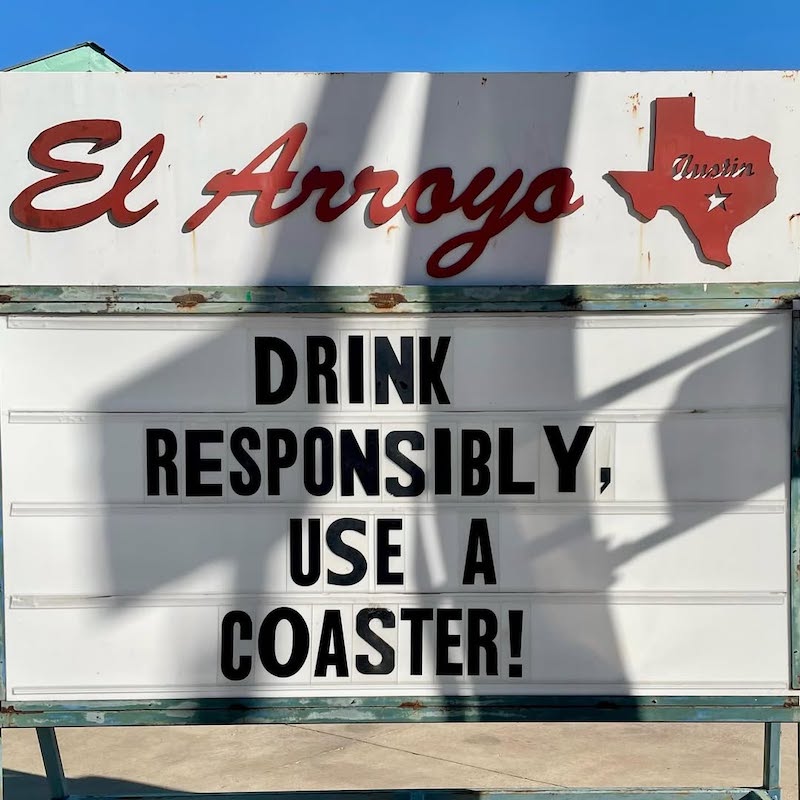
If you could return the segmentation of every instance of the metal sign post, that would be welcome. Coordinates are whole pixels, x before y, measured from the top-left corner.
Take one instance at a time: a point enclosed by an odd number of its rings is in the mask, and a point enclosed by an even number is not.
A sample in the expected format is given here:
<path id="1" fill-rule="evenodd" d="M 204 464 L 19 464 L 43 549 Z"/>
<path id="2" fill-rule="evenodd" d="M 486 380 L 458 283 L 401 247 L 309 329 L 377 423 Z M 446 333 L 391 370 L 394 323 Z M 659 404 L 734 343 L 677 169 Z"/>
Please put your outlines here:
<path id="1" fill-rule="evenodd" d="M 763 786 L 691 790 L 639 789 L 522 792 L 557 797 L 779 798 L 779 723 L 799 721 L 797 509 L 800 505 L 800 327 L 794 283 L 672 286 L 295 288 L 0 287 L 3 463 L 3 727 L 36 727 L 53 798 L 69 796 L 53 729 L 64 726 L 349 722 L 509 721 L 727 721 L 765 723 Z M 476 792 L 409 789 L 368 794 L 388 798 L 462 797 Z M 47 658 L 69 640 L 70 664 Z M 504 799 L 521 793 L 486 791 L 479 796 Z M 356 791 L 308 796 L 365 796 Z"/>

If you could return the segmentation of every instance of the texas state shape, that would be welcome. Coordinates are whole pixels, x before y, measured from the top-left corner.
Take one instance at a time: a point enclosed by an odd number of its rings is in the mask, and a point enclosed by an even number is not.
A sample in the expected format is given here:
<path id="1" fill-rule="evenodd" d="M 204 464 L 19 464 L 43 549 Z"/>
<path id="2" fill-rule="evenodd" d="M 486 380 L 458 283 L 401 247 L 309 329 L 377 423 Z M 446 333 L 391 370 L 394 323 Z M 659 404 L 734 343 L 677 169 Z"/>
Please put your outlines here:
<path id="1" fill-rule="evenodd" d="M 646 220 L 651 220 L 659 209 L 672 208 L 682 217 L 695 238 L 704 258 L 713 263 L 730 267 L 729 242 L 734 230 L 774 200 L 776 196 L 777 177 L 769 161 L 770 143 L 753 136 L 743 139 L 712 137 L 695 128 L 695 97 L 660 98 L 655 101 L 655 114 L 651 165 L 648 171 L 612 171 L 608 173 L 629 196 L 634 210 Z"/>

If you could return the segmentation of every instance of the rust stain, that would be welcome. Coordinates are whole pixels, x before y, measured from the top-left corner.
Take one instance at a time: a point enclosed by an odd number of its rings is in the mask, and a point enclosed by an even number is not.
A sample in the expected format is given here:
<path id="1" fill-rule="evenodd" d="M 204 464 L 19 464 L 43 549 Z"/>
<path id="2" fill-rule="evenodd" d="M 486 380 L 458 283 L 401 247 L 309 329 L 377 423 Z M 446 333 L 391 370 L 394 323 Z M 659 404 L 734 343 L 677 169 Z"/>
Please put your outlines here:
<path id="1" fill-rule="evenodd" d="M 192 259 L 192 268 L 193 274 L 196 280 L 198 270 L 197 259 L 197 251 L 196 234 L 196 230 L 192 230 L 191 235 Z"/>
<path id="2" fill-rule="evenodd" d="M 481 85 L 485 85 L 486 84 L 488 79 L 486 77 L 482 77 L 481 80 Z"/>
<path id="3" fill-rule="evenodd" d="M 633 116 L 637 115 L 640 105 L 640 96 L 638 92 L 636 92 L 628 97 L 631 107 L 631 112 Z"/>
<path id="4" fill-rule="evenodd" d="M 561 302 L 564 307 L 571 308 L 581 308 L 585 299 L 581 295 L 577 294 L 568 294 Z"/>
<path id="5" fill-rule="evenodd" d="M 10 295 L 6 294 L 0 294 L 0 304 L 4 304 L 9 303 L 11 302 L 12 298 Z"/>
<path id="6" fill-rule="evenodd" d="M 229 75 L 225 74 L 216 74 L 216 79 L 227 79 Z"/>
<path id="7" fill-rule="evenodd" d="M 797 76 L 797 71 L 791 70 L 787 71 L 783 71 L 782 78 L 790 80 L 795 80 Z"/>
<path id="8" fill-rule="evenodd" d="M 186 293 L 188 294 L 173 296 L 172 302 L 176 303 L 179 309 L 191 309 L 202 303 L 206 303 L 206 299 L 204 295 L 200 293 Z"/>
<path id="9" fill-rule="evenodd" d="M 645 237 L 644 224 L 639 222 L 638 239 L 638 249 L 639 253 L 638 258 L 639 272 L 641 275 L 641 271 L 644 264 L 645 250 L 644 241 Z"/>
<path id="10" fill-rule="evenodd" d="M 383 310 L 388 310 L 393 308 L 399 304 L 407 302 L 405 297 L 399 293 L 388 293 L 374 292 L 369 295 L 368 302 L 378 309 Z"/>
<path id="11" fill-rule="evenodd" d="M 419 700 L 412 701 L 408 701 L 402 702 L 398 708 L 415 710 L 419 710 L 425 707 L 423 703 Z"/>
<path id="12" fill-rule="evenodd" d="M 204 118 L 204 115 L 201 115 L 198 119 L 198 126 L 201 126 L 202 122 Z"/>
<path id="13" fill-rule="evenodd" d="M 789 217 L 789 222 L 793 222 L 796 218 L 800 218 L 800 212 L 792 213 Z"/>
<path id="14" fill-rule="evenodd" d="M 399 227 L 396 225 L 389 225 L 386 232 L 388 237 L 392 231 L 397 229 Z"/>
<path id="15" fill-rule="evenodd" d="M 798 707 L 800 704 L 800 699 L 791 696 L 786 698 L 782 706 L 786 708 Z"/>

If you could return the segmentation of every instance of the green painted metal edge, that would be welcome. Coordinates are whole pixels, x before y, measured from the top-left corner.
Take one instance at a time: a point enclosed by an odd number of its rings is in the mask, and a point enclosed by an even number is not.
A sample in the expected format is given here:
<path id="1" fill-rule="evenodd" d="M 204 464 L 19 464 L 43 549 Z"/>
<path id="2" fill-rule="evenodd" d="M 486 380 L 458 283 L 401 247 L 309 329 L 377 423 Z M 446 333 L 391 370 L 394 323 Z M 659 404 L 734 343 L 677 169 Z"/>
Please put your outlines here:
<path id="1" fill-rule="evenodd" d="M 762 780 L 762 788 L 775 800 L 779 800 L 780 794 L 780 758 L 781 728 L 780 724 L 772 723 L 766 723 L 764 727 L 763 761 Z"/>
<path id="2" fill-rule="evenodd" d="M 800 688 L 800 309 L 794 308 L 792 312 L 791 343 L 791 416 L 790 439 L 790 521 L 789 529 L 790 549 L 790 582 L 791 654 L 791 686 L 795 689 Z"/>
<path id="3" fill-rule="evenodd" d="M 19 313 L 53 314 L 58 313 L 213 313 L 409 313 L 483 311 L 510 312 L 591 310 L 596 311 L 790 309 L 794 299 L 800 296 L 800 284 L 758 283 L 740 284 L 544 286 L 320 287 L 297 286 L 281 287 L 212 287 L 0 286 L 0 314 Z"/>
<path id="4" fill-rule="evenodd" d="M 51 727 L 37 728 L 36 732 L 51 798 L 67 798 L 69 795 L 61 757 L 55 730 Z"/>
<path id="5" fill-rule="evenodd" d="M 449 696 L 424 698 L 414 697 L 218 699 L 146 701 L 91 701 L 85 702 L 7 703 L 0 710 L 1 727 L 42 727 L 227 724 L 300 723 L 433 722 L 565 722 L 800 722 L 800 708 L 796 697 L 738 697 L 526 696 L 478 696 L 471 697 Z"/>

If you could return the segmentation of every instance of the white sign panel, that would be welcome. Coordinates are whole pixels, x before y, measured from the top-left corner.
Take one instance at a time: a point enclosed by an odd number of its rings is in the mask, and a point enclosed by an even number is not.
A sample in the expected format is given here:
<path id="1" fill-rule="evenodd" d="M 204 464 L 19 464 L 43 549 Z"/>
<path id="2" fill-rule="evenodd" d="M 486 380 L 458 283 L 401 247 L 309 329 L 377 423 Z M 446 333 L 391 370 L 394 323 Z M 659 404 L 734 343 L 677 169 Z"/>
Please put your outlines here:
<path id="1" fill-rule="evenodd" d="M 339 316 L 159 317 L 7 317 L 0 332 L 7 679 L 9 700 L 474 694 L 611 693 L 658 694 L 785 694 L 789 687 L 787 527 L 789 315 L 749 312 L 740 314 Z"/>
<path id="2" fill-rule="evenodd" d="M 800 277 L 800 83 L 793 72 L 464 75 L 68 74 L 0 73 L 0 244 L 3 284 L 220 286 L 235 285 L 591 284 L 795 281 Z"/>

